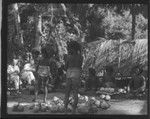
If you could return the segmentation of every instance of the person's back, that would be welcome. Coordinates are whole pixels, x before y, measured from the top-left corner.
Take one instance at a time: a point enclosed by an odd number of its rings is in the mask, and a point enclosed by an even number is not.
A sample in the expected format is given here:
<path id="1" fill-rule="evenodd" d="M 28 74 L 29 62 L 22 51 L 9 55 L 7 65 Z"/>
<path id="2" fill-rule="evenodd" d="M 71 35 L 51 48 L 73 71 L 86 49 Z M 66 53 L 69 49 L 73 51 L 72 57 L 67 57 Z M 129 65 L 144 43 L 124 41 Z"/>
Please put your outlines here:
<path id="1" fill-rule="evenodd" d="M 78 54 L 74 54 L 72 55 L 68 55 L 67 62 L 67 68 L 80 68 L 81 70 L 82 64 L 82 59 L 83 61 L 82 55 Z"/>
<path id="2" fill-rule="evenodd" d="M 67 111 L 67 107 L 69 102 L 69 97 L 71 89 L 74 93 L 73 94 L 74 100 L 73 109 L 73 113 L 77 112 L 76 111 L 77 106 L 78 102 L 78 90 L 80 86 L 81 82 L 81 72 L 83 59 L 81 53 L 79 53 L 80 51 L 79 47 L 78 49 L 78 44 L 74 42 L 71 43 L 73 44 L 68 45 L 68 49 L 69 55 L 67 55 L 66 60 L 66 67 L 67 71 L 66 76 L 67 80 L 66 78 L 66 84 L 65 99 L 65 111 Z"/>

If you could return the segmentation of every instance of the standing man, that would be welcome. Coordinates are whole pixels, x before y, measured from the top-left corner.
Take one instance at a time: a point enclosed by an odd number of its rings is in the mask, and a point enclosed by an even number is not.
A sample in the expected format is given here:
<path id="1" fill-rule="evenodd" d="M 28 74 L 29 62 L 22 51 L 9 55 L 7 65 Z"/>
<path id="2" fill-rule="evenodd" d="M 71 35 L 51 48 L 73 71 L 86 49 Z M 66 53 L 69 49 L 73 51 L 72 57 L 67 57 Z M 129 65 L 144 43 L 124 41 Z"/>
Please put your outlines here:
<path id="1" fill-rule="evenodd" d="M 81 47 L 77 42 L 73 41 L 71 41 L 68 45 L 68 56 L 66 58 L 66 67 L 67 71 L 66 76 L 67 80 L 66 78 L 66 83 L 65 100 L 65 111 L 67 111 L 67 107 L 69 102 L 69 98 L 71 90 L 72 90 L 73 94 L 74 101 L 73 108 L 73 113 L 76 113 L 76 110 L 78 102 L 78 90 L 80 86 L 81 80 L 80 78 L 81 74 L 83 59 L 82 55 L 81 54 Z"/>
<path id="2" fill-rule="evenodd" d="M 40 51 L 37 49 L 33 49 L 32 52 L 32 56 L 34 61 L 33 66 L 33 72 L 35 79 L 35 96 L 33 100 L 34 101 L 36 101 L 36 98 L 38 94 L 38 88 L 39 90 L 38 86 L 39 87 L 38 79 L 38 75 L 37 71 L 38 69 L 39 57 Z M 40 83 L 40 85 L 41 85 L 41 84 Z"/>

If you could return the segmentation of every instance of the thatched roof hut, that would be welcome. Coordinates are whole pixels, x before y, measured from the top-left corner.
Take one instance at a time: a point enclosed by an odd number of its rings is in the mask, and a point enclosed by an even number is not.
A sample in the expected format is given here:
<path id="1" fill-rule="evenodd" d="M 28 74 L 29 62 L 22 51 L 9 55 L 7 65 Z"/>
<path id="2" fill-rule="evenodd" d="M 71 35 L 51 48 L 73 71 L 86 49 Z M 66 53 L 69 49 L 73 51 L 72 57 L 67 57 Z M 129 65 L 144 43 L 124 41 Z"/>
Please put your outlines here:
<path id="1" fill-rule="evenodd" d="M 85 63 L 84 68 L 83 68 L 85 72 L 87 71 L 88 67 L 90 67 L 92 63 L 95 67 L 98 74 L 101 70 L 102 70 L 104 66 L 109 65 L 113 66 L 113 67 L 117 72 L 119 62 L 118 57 L 120 57 L 120 62 L 119 71 L 125 75 L 129 75 L 130 72 L 132 67 L 136 65 L 141 65 L 144 70 L 147 70 L 148 60 L 148 40 L 146 39 L 138 39 L 133 42 L 126 41 L 124 40 L 120 40 L 120 42 L 116 40 L 110 40 L 100 39 L 99 41 L 95 41 L 87 44 L 88 50 L 86 54 Z"/>

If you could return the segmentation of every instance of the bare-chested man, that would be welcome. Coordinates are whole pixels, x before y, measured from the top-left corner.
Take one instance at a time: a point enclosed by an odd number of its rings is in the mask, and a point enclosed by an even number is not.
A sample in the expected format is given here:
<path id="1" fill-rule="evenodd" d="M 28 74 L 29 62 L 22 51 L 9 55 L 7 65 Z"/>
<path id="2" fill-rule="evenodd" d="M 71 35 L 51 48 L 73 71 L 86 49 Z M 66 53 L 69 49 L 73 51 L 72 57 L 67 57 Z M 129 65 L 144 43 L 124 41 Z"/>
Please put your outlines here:
<path id="1" fill-rule="evenodd" d="M 78 102 L 78 90 L 80 86 L 81 80 L 80 78 L 81 74 L 82 66 L 83 58 L 81 54 L 80 46 L 77 42 L 73 41 L 68 45 L 68 55 L 66 59 L 66 67 L 67 71 L 66 78 L 67 76 L 66 83 L 65 100 L 65 111 L 67 111 L 67 107 L 69 102 L 69 96 L 72 89 L 74 101 L 73 108 L 73 113 L 76 113 L 76 110 Z"/>

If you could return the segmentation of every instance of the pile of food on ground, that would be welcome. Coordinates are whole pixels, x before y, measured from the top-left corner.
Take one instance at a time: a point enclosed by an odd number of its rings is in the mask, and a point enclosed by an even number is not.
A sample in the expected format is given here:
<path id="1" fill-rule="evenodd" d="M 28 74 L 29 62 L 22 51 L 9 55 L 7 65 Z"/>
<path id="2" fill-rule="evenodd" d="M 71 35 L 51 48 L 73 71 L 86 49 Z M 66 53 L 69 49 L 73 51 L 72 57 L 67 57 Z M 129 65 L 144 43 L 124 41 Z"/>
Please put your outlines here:
<path id="1" fill-rule="evenodd" d="M 121 98 L 130 99 L 138 99 L 136 98 L 140 99 L 143 99 L 145 97 L 146 93 L 144 92 L 143 94 L 139 94 L 134 96 L 132 93 L 128 92 L 126 88 L 123 89 L 123 88 L 116 89 L 112 88 L 105 88 L 103 87 L 99 89 L 96 93 L 98 95 L 102 98 L 104 98 L 108 97 L 108 99 L 110 95 L 112 99 L 123 99 Z"/>
<path id="2" fill-rule="evenodd" d="M 78 113 L 98 113 L 96 112 L 100 109 L 104 109 L 105 110 L 109 108 L 110 106 L 109 101 L 110 99 L 110 97 L 108 101 L 108 99 L 101 99 L 103 98 L 96 99 L 96 97 L 91 97 L 78 95 L 79 99 L 79 101 L 77 107 Z M 52 99 L 46 103 L 43 103 L 37 102 L 30 106 L 29 109 L 30 110 L 35 113 L 44 112 L 50 111 L 48 112 L 53 113 L 64 113 L 65 109 L 64 111 L 64 101 L 62 99 L 55 96 L 54 95 L 53 99 Z M 14 105 L 13 110 L 13 111 L 22 112 L 24 111 L 24 106 L 20 103 L 16 105 Z M 70 99 L 68 107 L 68 112 L 71 112 L 72 110 L 73 99 L 71 96 Z"/>

